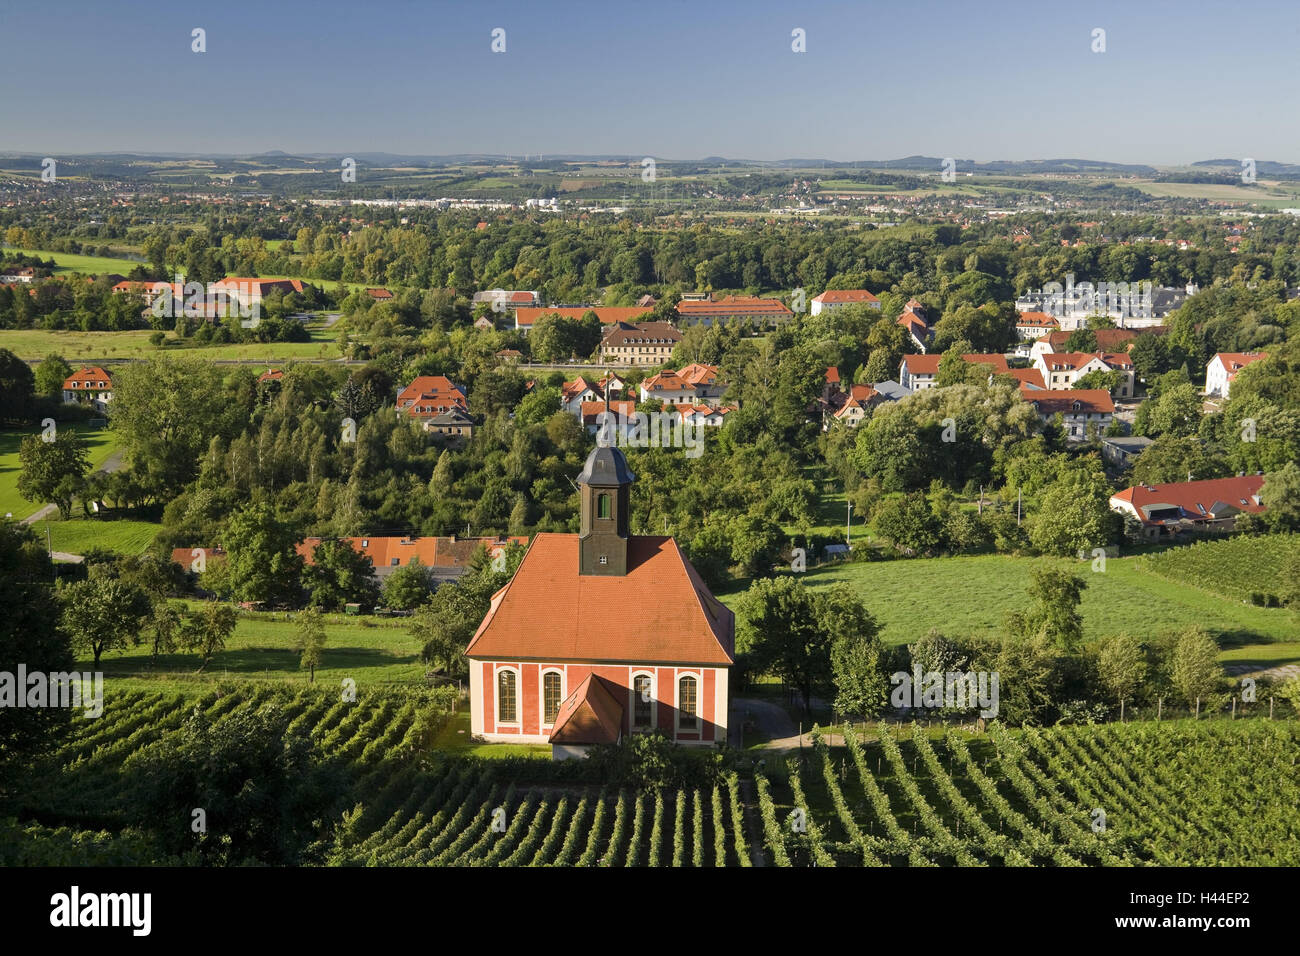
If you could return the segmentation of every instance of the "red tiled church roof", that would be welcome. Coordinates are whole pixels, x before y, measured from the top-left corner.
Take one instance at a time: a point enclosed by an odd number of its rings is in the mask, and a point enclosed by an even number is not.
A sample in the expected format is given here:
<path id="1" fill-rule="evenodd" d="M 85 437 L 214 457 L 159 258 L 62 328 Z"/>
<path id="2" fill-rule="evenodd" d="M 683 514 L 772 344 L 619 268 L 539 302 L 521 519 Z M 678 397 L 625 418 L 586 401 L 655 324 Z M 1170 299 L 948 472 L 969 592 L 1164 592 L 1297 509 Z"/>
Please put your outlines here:
<path id="1" fill-rule="evenodd" d="M 712 595 L 671 537 L 632 535 L 628 542 L 628 573 L 623 576 L 583 575 L 579 573 L 579 534 L 538 533 L 510 583 L 493 596 L 490 609 L 465 652 L 469 658 L 483 659 L 694 664 L 728 666 L 734 662 L 734 615 Z"/>

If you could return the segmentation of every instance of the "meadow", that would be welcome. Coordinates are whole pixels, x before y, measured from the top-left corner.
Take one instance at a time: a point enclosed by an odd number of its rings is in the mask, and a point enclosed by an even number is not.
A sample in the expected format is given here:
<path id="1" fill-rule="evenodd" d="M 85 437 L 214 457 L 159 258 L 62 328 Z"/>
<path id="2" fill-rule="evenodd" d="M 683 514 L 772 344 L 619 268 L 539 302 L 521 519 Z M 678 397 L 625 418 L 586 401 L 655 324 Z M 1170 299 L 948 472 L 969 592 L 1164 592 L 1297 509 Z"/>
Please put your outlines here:
<path id="1" fill-rule="evenodd" d="M 114 273 L 126 276 L 136 267 L 145 263 L 143 259 L 136 260 L 40 250 L 33 250 L 7 246 L 2 246 L 0 253 L 17 253 L 38 257 L 43 260 L 55 260 L 55 275 L 70 273 L 93 274 Z"/>
<path id="2" fill-rule="evenodd" d="M 12 513 L 15 519 L 21 519 L 40 510 L 44 506 L 43 502 L 32 503 L 27 501 L 18 494 L 17 483 L 21 468 L 19 454 L 22 439 L 28 435 L 38 433 L 40 429 L 34 428 L 26 430 L 0 430 L 0 515 Z M 93 429 L 83 426 L 63 425 L 81 433 L 87 441 L 92 469 L 98 469 L 120 446 L 117 435 L 106 429 Z"/>
<path id="3" fill-rule="evenodd" d="M 892 644 L 913 642 L 933 628 L 952 634 L 986 635 L 998 633 L 1007 612 L 1025 607 L 1031 568 L 1050 562 L 1083 576 L 1087 584 L 1081 604 L 1086 641 L 1121 632 L 1145 635 L 1203 626 L 1225 646 L 1294 640 L 1297 633 L 1296 614 L 1285 609 L 1256 607 L 1185 582 L 1160 576 L 1144 568 L 1146 557 L 1108 558 L 1103 572 L 1093 572 L 1088 562 L 995 555 L 830 563 L 808 569 L 803 580 L 814 588 L 844 582 L 854 589 L 881 626 L 882 639 Z M 723 602 L 734 608 L 741 590 L 718 594 Z"/>
<path id="4" fill-rule="evenodd" d="M 52 353 L 61 355 L 72 365 L 94 361 L 141 360 L 163 355 L 191 357 L 214 361 L 239 361 L 340 360 L 337 344 L 338 326 L 327 329 L 317 326 L 308 326 L 312 339 L 308 342 L 227 344 L 206 346 L 179 346 L 171 343 L 159 350 L 149 342 L 151 330 L 89 332 L 50 330 L 0 330 L 0 347 L 14 352 L 19 358 L 36 361 Z M 173 333 L 167 332 L 167 343 L 176 342 Z"/>

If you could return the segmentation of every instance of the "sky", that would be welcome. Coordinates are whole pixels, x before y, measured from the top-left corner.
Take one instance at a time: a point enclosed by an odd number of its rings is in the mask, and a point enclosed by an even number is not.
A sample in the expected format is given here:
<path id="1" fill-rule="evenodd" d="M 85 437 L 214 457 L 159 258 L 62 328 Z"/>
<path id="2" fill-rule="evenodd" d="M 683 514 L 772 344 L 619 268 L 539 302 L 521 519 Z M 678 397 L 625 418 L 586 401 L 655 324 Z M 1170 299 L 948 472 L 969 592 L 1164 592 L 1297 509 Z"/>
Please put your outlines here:
<path id="1" fill-rule="evenodd" d="M 747 0 L 529 0 L 522 2 L 445 2 L 441 0 L 220 0 L 65 0 L 48 6 L 0 0 L 0 151 L 51 155 L 115 151 L 246 154 L 277 149 L 292 153 L 503 154 L 597 154 L 689 158 L 880 160 L 919 154 L 979 161 L 1063 158 L 1174 165 L 1218 157 L 1299 162 L 1300 1 L 1256 0 L 1241 5 L 1195 0 L 1033 0 L 896 0 L 892 3 Z M 195 28 L 205 30 L 206 53 L 192 52 Z M 505 52 L 492 52 L 495 29 L 504 30 Z M 792 51 L 795 29 L 804 31 L 805 53 Z M 1104 30 L 1105 52 L 1093 52 L 1097 29 Z"/>

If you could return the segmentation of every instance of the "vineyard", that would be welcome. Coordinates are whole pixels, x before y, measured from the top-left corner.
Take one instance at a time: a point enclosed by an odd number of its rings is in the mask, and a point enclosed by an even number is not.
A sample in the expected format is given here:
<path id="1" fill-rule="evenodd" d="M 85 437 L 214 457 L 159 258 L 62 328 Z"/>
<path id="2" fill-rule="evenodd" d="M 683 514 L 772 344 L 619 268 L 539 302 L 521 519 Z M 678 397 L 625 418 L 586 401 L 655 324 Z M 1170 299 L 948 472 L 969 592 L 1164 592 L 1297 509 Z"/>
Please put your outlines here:
<path id="1" fill-rule="evenodd" d="M 935 743 L 918 724 L 908 731 L 879 726 L 871 746 L 849 730 L 843 749 L 831 750 L 818 738 L 800 768 L 789 774 L 786 801 L 778 805 L 766 780 L 757 780 L 766 841 L 777 864 L 806 865 L 1022 866 L 1171 865 L 1295 865 L 1300 862 L 1300 776 L 1296 768 L 1300 731 L 1294 722 L 1182 722 L 1029 729 L 1015 735 L 996 724 L 986 737 L 972 737 L 950 729 Z"/>
<path id="2" fill-rule="evenodd" d="M 1145 568 L 1155 574 L 1167 579 L 1205 589 L 1229 598 L 1246 601 L 1263 591 L 1265 599 L 1277 590 L 1276 586 L 1289 559 L 1300 554 L 1300 537 L 1293 535 L 1268 535 L 1255 537 L 1240 535 L 1214 540 L 1203 540 L 1189 545 L 1171 548 L 1141 559 Z"/>
<path id="3" fill-rule="evenodd" d="M 388 692 L 346 703 L 335 693 L 246 685 L 197 698 L 139 693 L 110 695 L 101 719 L 75 719 L 71 736 L 0 814 L 0 863 L 162 863 L 145 831 L 126 817 L 133 782 L 123 763 L 134 753 L 177 732 L 197 711 L 214 725 L 273 702 L 289 721 L 285 736 L 304 734 L 322 756 L 348 768 L 347 806 L 315 861 L 332 865 L 529 866 L 858 866 L 1222 864 L 1293 865 L 1300 863 L 1296 806 L 1300 806 L 1300 730 L 1293 721 L 1175 722 L 1008 731 L 995 724 L 988 734 L 879 727 L 868 734 L 847 731 L 844 746 L 828 747 L 819 738 L 799 756 L 758 766 L 747 753 L 713 782 L 696 787 L 641 789 L 591 783 L 567 767 L 536 759 L 468 759 L 438 754 L 430 746 L 446 713 L 420 696 Z M 180 819 L 154 821 L 155 826 L 189 826 Z"/>

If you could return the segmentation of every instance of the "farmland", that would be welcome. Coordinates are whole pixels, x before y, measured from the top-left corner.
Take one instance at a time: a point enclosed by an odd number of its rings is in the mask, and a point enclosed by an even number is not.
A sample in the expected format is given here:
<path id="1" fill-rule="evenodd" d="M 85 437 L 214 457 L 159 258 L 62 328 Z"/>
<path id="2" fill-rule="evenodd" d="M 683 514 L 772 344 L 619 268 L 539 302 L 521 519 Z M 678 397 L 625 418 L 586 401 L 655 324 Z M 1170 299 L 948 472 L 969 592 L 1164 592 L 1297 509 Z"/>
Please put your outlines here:
<path id="1" fill-rule="evenodd" d="M 1064 727 L 1011 733 L 994 724 L 989 735 L 882 727 L 832 748 L 819 741 L 801 759 L 755 769 L 748 758 L 695 785 L 654 789 L 600 783 L 549 760 L 463 758 L 442 753 L 433 745 L 447 713 L 419 691 L 385 691 L 363 684 L 355 702 L 329 691 L 246 684 L 210 686 L 200 696 L 111 688 L 99 719 L 74 718 L 70 733 L 22 792 L 0 810 L 11 821 L 0 841 L 0 863 L 46 863 L 75 858 L 80 863 L 195 862 L 159 855 L 153 840 L 162 828 L 187 827 L 188 819 L 141 819 L 129 798 L 135 785 L 127 758 L 178 736 L 194 714 L 213 728 L 268 707 L 285 723 L 285 738 L 302 739 L 343 775 L 346 807 L 308 861 L 336 865 L 531 866 L 968 865 L 1296 864 L 1300 856 L 1288 817 L 1300 797 L 1292 765 L 1300 734 L 1293 721 L 1254 720 Z"/>
<path id="2" fill-rule="evenodd" d="M 1171 549 L 1143 559 L 1138 563 L 1151 573 L 1172 581 L 1203 589 L 1232 600 L 1247 601 L 1253 594 L 1272 593 L 1288 560 L 1300 556 L 1300 539 L 1292 535 L 1270 535 L 1254 537 L 1239 536 L 1216 540 L 1199 541 L 1188 546 Z"/>

